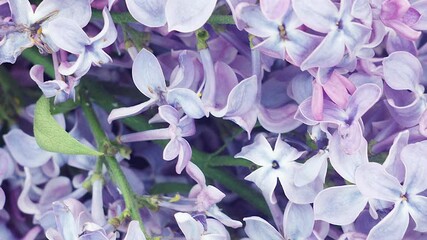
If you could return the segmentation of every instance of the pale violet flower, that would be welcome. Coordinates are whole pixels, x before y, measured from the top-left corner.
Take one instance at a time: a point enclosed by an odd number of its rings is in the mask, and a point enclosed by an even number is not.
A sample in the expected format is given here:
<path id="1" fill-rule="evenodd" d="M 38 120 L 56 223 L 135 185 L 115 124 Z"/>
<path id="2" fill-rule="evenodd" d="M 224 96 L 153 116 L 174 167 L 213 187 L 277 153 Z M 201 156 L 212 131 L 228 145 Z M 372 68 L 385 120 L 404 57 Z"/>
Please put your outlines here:
<path id="1" fill-rule="evenodd" d="M 41 51 L 50 53 L 58 50 L 55 41 L 51 38 L 56 36 L 56 39 L 65 39 L 62 35 L 64 29 L 56 32 L 49 30 L 50 24 L 58 20 L 68 22 L 72 22 L 80 27 L 86 26 L 90 19 L 91 15 L 91 10 L 89 0 L 66 0 L 62 1 L 50 0 L 44 0 L 39 5 L 34 12 L 29 0 L 8 0 L 13 22 L 10 23 L 6 29 L 0 29 L 0 38 L 4 37 L 0 42 L 0 65 L 4 62 L 14 63 L 23 50 L 36 45 Z"/>
<path id="2" fill-rule="evenodd" d="M 257 169 L 249 175 L 245 177 L 245 179 L 253 182 L 263 191 L 265 195 L 269 197 L 269 201 L 273 203 L 277 202 L 277 200 L 274 196 L 274 190 L 277 184 L 277 180 L 279 180 L 285 193 L 290 201 L 301 204 L 311 203 L 316 195 L 321 190 L 323 183 L 318 181 L 314 181 L 303 186 L 296 186 L 294 182 L 294 176 L 296 172 L 302 164 L 295 161 L 304 153 L 292 147 L 281 139 L 279 134 L 273 150 L 271 146 L 264 135 L 260 134 L 255 137 L 254 143 L 247 146 L 243 147 L 241 152 L 235 155 L 236 158 L 245 158 L 261 167 Z"/>
<path id="3" fill-rule="evenodd" d="M 171 87 L 166 87 L 165 77 L 164 77 L 161 66 L 157 59 L 152 53 L 145 49 L 143 49 L 138 54 L 133 64 L 132 71 L 132 76 L 135 84 L 139 91 L 149 98 L 149 100 L 140 104 L 130 107 L 124 107 L 112 110 L 108 118 L 110 123 L 114 120 L 135 115 L 144 111 L 154 104 L 163 105 L 169 104 L 181 108 L 189 117 L 197 119 L 201 118 L 207 114 L 200 99 L 195 92 L 189 89 L 170 86 Z"/>
<path id="4" fill-rule="evenodd" d="M 154 140 L 159 140 L 170 139 L 170 142 L 166 146 L 163 152 L 163 158 L 168 161 L 172 160 L 178 157 L 178 161 L 176 167 L 176 172 L 181 173 L 191 159 L 192 152 L 190 144 L 183 137 L 193 136 L 196 131 L 194 121 L 193 119 L 187 116 L 180 118 L 179 112 L 174 108 L 168 105 L 159 106 L 159 116 L 165 121 L 170 124 L 168 128 L 149 130 L 141 132 L 133 133 L 121 136 L 120 139 L 123 142 L 130 142 Z"/>
<path id="5" fill-rule="evenodd" d="M 58 47 L 71 53 L 78 55 L 77 60 L 73 63 L 62 63 L 59 67 L 59 72 L 64 75 L 71 75 L 73 74 L 78 78 L 86 74 L 89 70 L 92 64 L 99 66 L 112 61 L 111 57 L 101 49 L 113 44 L 117 37 L 117 32 L 110 14 L 106 8 L 103 10 L 104 26 L 99 34 L 91 38 L 89 38 L 79 25 L 74 22 L 63 19 L 59 19 L 51 23 L 49 28 L 49 32 L 61 32 L 61 35 L 52 35 L 52 38 Z"/>
<path id="6" fill-rule="evenodd" d="M 367 240 L 376 239 L 383 239 L 383 236 L 394 236 L 399 239 L 403 237 L 408 227 L 411 216 L 416 225 L 415 230 L 421 232 L 427 232 L 427 218 L 426 214 L 427 208 L 427 198 L 422 193 L 427 187 L 427 172 L 426 157 L 427 141 L 423 141 L 405 146 L 400 153 L 400 157 L 405 169 L 405 177 L 402 185 L 398 179 L 387 172 L 383 165 L 376 163 L 367 163 L 359 167 L 356 171 L 355 178 L 357 186 L 364 196 L 394 203 L 393 209 L 375 226 L 370 230 Z"/>

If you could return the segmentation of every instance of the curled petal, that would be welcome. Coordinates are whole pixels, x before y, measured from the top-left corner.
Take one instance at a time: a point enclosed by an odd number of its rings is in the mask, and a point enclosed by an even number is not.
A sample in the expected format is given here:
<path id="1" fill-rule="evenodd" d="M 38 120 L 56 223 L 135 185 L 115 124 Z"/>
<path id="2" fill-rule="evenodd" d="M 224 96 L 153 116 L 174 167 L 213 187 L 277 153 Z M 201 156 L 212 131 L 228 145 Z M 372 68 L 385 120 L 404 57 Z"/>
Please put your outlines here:
<path id="1" fill-rule="evenodd" d="M 178 140 L 180 145 L 179 153 L 176 167 L 176 171 L 179 175 L 182 171 L 187 165 L 190 162 L 192 154 L 192 150 L 190 144 L 184 139 L 182 138 Z"/>
<path id="2" fill-rule="evenodd" d="M 190 214 L 178 212 L 174 216 L 177 222 L 179 227 L 182 231 L 186 239 L 201 239 L 201 235 L 202 235 L 204 230 L 202 224 L 194 219 Z"/>
<path id="3" fill-rule="evenodd" d="M 111 124 L 112 121 L 119 119 L 136 115 L 144 111 L 149 107 L 154 104 L 158 100 L 156 99 L 151 99 L 143 103 L 130 107 L 124 107 L 112 110 L 108 117 L 108 122 Z"/>
<path id="4" fill-rule="evenodd" d="M 166 99 L 169 104 L 174 105 L 179 105 L 188 116 L 195 119 L 198 119 L 208 115 L 208 114 L 204 108 L 203 104 L 201 100 L 196 93 L 189 89 L 183 88 L 175 88 L 168 91 Z"/>
<path id="5" fill-rule="evenodd" d="M 95 47 L 104 48 L 112 44 L 116 40 L 117 36 L 117 31 L 114 25 L 111 15 L 107 9 L 108 8 L 104 8 L 102 13 L 104 21 L 104 25 L 102 30 L 94 37 L 90 40 Z"/>

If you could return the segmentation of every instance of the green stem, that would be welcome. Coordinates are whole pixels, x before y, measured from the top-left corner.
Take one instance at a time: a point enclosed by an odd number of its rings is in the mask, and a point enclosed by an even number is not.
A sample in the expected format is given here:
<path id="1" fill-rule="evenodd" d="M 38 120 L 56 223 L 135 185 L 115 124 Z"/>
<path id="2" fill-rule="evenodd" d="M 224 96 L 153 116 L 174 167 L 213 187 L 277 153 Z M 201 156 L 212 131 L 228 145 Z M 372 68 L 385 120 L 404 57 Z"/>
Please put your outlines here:
<path id="1" fill-rule="evenodd" d="M 131 217 L 139 222 L 141 228 L 145 235 L 147 236 L 139 211 L 138 204 L 135 199 L 135 194 L 132 190 L 119 164 L 115 158 L 111 156 L 106 155 L 102 160 L 106 165 L 112 179 L 116 183 L 122 194 L 125 202 L 126 208 L 129 209 Z M 90 102 L 87 97 L 85 89 L 81 89 L 81 106 L 84 113 L 94 136 L 98 147 L 99 151 L 103 151 L 110 146 L 112 147 L 112 144 L 105 133 L 100 124 Z"/>
<path id="2" fill-rule="evenodd" d="M 230 15 L 211 15 L 211 16 L 207 22 L 213 25 L 234 25 L 235 23 L 233 17 Z"/>

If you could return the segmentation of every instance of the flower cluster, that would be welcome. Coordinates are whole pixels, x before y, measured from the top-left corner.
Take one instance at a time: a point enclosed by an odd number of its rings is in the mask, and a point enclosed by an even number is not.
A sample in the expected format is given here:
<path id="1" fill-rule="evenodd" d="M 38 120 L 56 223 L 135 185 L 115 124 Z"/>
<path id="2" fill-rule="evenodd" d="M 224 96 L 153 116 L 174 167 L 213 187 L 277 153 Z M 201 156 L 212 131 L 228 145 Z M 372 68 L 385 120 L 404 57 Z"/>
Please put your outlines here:
<path id="1" fill-rule="evenodd" d="M 427 0 L 124 0 L 0 0 L 0 193 L 0 239 L 107 240 L 185 239 L 189 240 L 268 239 L 349 239 L 424 239 L 427 235 L 427 98 L 424 91 L 427 79 L 427 9 Z"/>

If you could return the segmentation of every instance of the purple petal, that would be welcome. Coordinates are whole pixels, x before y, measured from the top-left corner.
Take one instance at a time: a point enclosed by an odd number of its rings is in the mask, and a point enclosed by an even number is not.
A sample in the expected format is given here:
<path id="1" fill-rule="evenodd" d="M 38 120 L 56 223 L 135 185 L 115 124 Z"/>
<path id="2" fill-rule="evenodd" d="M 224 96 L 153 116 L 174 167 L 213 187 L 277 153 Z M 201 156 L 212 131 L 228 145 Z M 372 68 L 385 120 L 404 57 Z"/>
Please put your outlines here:
<path id="1" fill-rule="evenodd" d="M 1 187 L 0 189 L 0 209 L 1 211 L 4 207 L 6 201 L 6 197 L 3 189 Z"/>
<path id="2" fill-rule="evenodd" d="M 124 240 L 146 240 L 145 236 L 142 231 L 139 225 L 138 221 L 134 220 L 129 223 L 126 236 L 125 235 Z"/>
<path id="3" fill-rule="evenodd" d="M 181 138 L 179 139 L 178 139 L 180 146 L 177 164 L 176 167 L 176 171 L 179 175 L 182 171 L 187 165 L 190 162 L 192 154 L 192 150 L 190 145 L 185 139 Z"/>
<path id="4" fill-rule="evenodd" d="M 308 184 L 313 181 L 318 177 L 320 172 L 322 168 L 326 166 L 329 155 L 328 153 L 320 149 L 319 153 L 307 160 L 300 168 L 296 170 L 296 173 L 294 178 L 294 182 L 297 187 L 300 187 Z"/>
<path id="5" fill-rule="evenodd" d="M 403 192 L 403 188 L 402 187 L 397 179 L 386 172 L 385 168 L 381 165 L 377 163 L 367 163 L 362 165 L 357 168 L 355 176 L 356 184 L 359 189 L 364 196 L 371 198 L 393 202 L 400 201 L 401 197 L 400 197 Z"/>
<path id="6" fill-rule="evenodd" d="M 135 59 L 132 68 L 132 77 L 135 84 L 139 91 L 140 91 L 146 96 L 150 98 L 158 98 L 158 96 L 161 92 L 166 90 L 166 85 L 164 76 L 160 65 L 156 57 L 152 53 L 145 49 L 142 49 L 138 54 Z"/>
<path id="7" fill-rule="evenodd" d="M 201 235 L 203 234 L 203 228 L 202 224 L 194 219 L 190 214 L 178 212 L 174 216 L 177 222 L 179 227 L 183 233 L 186 239 L 201 239 Z"/>
<path id="8" fill-rule="evenodd" d="M 416 91 L 416 87 L 419 83 L 420 77 L 422 72 L 422 68 L 421 64 L 417 58 L 408 52 L 404 52 L 400 51 L 391 53 L 388 57 L 383 60 L 384 79 L 388 85 L 392 88 L 396 90 L 407 90 Z"/>
<path id="9" fill-rule="evenodd" d="M 290 0 L 260 0 L 260 5 L 262 13 L 269 19 L 272 20 L 281 20 L 285 14 L 287 12 L 290 5 Z"/>
<path id="10" fill-rule="evenodd" d="M 350 125 L 341 125 L 338 129 L 338 134 L 340 138 L 339 141 L 341 150 L 342 150 L 347 154 L 353 154 L 357 152 L 360 148 L 362 144 L 363 140 L 363 135 L 362 128 L 359 122 L 354 122 Z"/>
<path id="11" fill-rule="evenodd" d="M 394 176 L 401 182 L 403 182 L 405 173 L 405 168 L 401 160 L 401 152 L 404 147 L 408 144 L 409 138 L 409 131 L 402 131 L 396 136 L 390 149 L 387 157 L 383 164 L 383 165 L 387 171 L 389 173 Z"/>
<path id="12" fill-rule="evenodd" d="M 389 214 L 384 218 L 375 226 L 373 227 L 369 233 L 367 240 L 371 240 L 382 239 L 386 236 L 392 236 L 396 239 L 402 239 L 408 226 L 409 222 L 409 214 L 405 208 L 404 204 L 397 204 Z"/>
<path id="13" fill-rule="evenodd" d="M 205 176 L 204 175 L 202 171 L 194 163 L 190 162 L 187 164 L 186 171 L 187 173 L 192 179 L 196 181 L 198 185 L 203 186 L 207 185 L 206 184 Z"/>
<path id="14" fill-rule="evenodd" d="M 223 117 L 224 115 L 229 116 L 238 116 L 243 114 L 254 108 L 254 105 L 257 97 L 257 93 L 258 85 L 256 76 L 255 75 L 251 77 L 243 80 L 236 86 L 233 89 L 229 94 L 226 107 L 220 111 L 216 113 L 211 113 L 217 117 Z"/>
<path id="15" fill-rule="evenodd" d="M 104 8 L 102 14 L 103 14 L 104 24 L 103 28 L 95 37 L 91 38 L 91 41 L 94 46 L 100 48 L 104 48 L 111 45 L 116 40 L 117 36 L 117 31 L 111 16 L 107 8 Z"/>
<path id="16" fill-rule="evenodd" d="M 294 163 L 286 169 L 287 173 L 284 173 L 284 177 L 280 177 L 279 179 L 286 196 L 289 200 L 295 203 L 300 204 L 305 204 L 312 203 L 317 194 L 323 189 L 323 181 L 318 178 L 306 185 L 299 187 L 294 184 L 294 180 L 296 171 L 300 166 L 300 164 Z"/>
<path id="17" fill-rule="evenodd" d="M 276 22 L 266 19 L 264 15 L 262 14 L 261 10 L 258 5 L 245 3 L 240 3 L 236 9 L 238 17 L 246 26 L 244 27 L 246 31 L 256 36 L 261 37 L 268 37 L 280 34 L 278 33 L 278 25 Z"/>
<path id="18" fill-rule="evenodd" d="M 160 140 L 164 140 L 169 139 L 174 136 L 171 134 L 173 134 L 169 128 L 161 128 L 163 129 L 158 129 L 148 130 L 140 132 L 132 133 L 120 136 L 120 141 L 122 142 L 136 142 L 141 141 Z"/>
<path id="19" fill-rule="evenodd" d="M 287 239 L 306 239 L 312 234 L 314 226 L 314 219 L 313 210 L 310 204 L 306 204 L 302 205 L 293 203 L 289 201 L 284 212 L 283 223 L 284 233 Z"/>
<path id="20" fill-rule="evenodd" d="M 31 19 L 33 14 L 33 10 L 29 1 L 27 0 L 14 0 L 10 1 L 11 0 L 8 1 L 10 10 L 12 16 L 12 20 L 17 24 L 28 25 L 30 25 L 32 19 Z"/>
<path id="21" fill-rule="evenodd" d="M 77 23 L 81 27 L 86 26 L 90 19 L 91 15 L 91 8 L 89 0 L 63 0 L 59 1 L 55 0 L 43 0 L 39 5 L 36 10 L 32 21 L 39 21 L 51 14 L 56 13 L 52 18 L 59 18 L 68 19 L 68 21 L 72 21 Z M 50 22 L 47 23 L 50 24 Z"/>
<path id="22" fill-rule="evenodd" d="M 427 141 L 423 141 L 412 144 L 410 144 L 404 147 L 400 155 L 402 161 L 405 166 L 405 172 L 404 187 L 408 193 L 415 194 L 419 193 L 427 189 L 427 168 L 426 159 L 419 156 L 427 156 Z"/>
<path id="23" fill-rule="evenodd" d="M 22 52 L 24 50 L 33 46 L 34 44 L 30 37 L 29 33 L 25 32 L 12 32 L 14 33 L 10 33 L 5 37 L 1 40 L 0 49 L 0 64 L 6 62 L 14 64 L 17 58 Z"/>
<path id="24" fill-rule="evenodd" d="M 245 227 L 244 229 L 246 233 L 251 240 L 263 239 L 276 240 L 283 240 L 283 238 L 275 228 L 271 226 L 268 222 L 263 219 L 259 217 L 247 217 L 243 219 L 245 222 Z"/>
<path id="25" fill-rule="evenodd" d="M 134 0 L 126 0 L 126 4 L 129 11 L 132 16 L 139 22 L 144 25 L 151 27 L 160 27 L 166 25 L 165 8 L 167 0 L 148 0 L 144 1 Z"/>
<path id="26" fill-rule="evenodd" d="M 172 31 L 175 30 L 181 32 L 188 33 L 196 30 L 203 26 L 207 21 L 213 12 L 217 2 L 217 0 L 194 1 L 190 0 L 182 0 L 178 1 L 167 1 L 165 8 L 165 13 L 168 24 L 168 31 Z"/>
<path id="27" fill-rule="evenodd" d="M 175 158 L 179 155 L 180 151 L 180 142 L 175 138 L 176 139 L 172 139 L 166 146 L 163 152 L 163 159 L 167 161 L 173 160 Z"/>
<path id="28" fill-rule="evenodd" d="M 55 44 L 55 45 L 64 50 L 71 53 L 76 54 L 82 54 L 85 50 L 85 46 L 90 44 L 90 39 L 78 24 L 65 18 L 57 18 L 50 22 L 47 28 L 44 28 L 43 33 L 49 35 L 49 36 Z"/>
<path id="29" fill-rule="evenodd" d="M 285 60 L 285 50 L 286 42 L 282 40 L 279 36 L 273 36 L 275 37 L 270 37 L 255 46 L 254 49 L 257 49 L 261 52 L 271 57 Z"/>
<path id="30" fill-rule="evenodd" d="M 317 47 L 305 60 L 301 65 L 301 70 L 306 70 L 310 68 L 317 67 L 331 67 L 336 65 L 343 59 L 345 49 L 344 40 L 341 35 L 339 31 L 333 31 L 328 33 L 321 43 Z M 329 2 L 328 0 L 325 1 Z"/>
<path id="31" fill-rule="evenodd" d="M 413 229 L 416 231 L 423 232 L 427 232 L 427 197 L 423 196 L 415 195 L 417 196 L 411 196 L 407 203 L 408 205 L 408 209 L 409 213 L 414 220 L 417 226 Z"/>
<path id="32" fill-rule="evenodd" d="M 196 93 L 189 89 L 183 88 L 176 88 L 168 91 L 166 98 L 166 101 L 170 104 L 174 106 L 178 105 L 178 106 L 182 108 L 185 113 L 190 117 L 195 119 L 199 119 L 208 115 L 204 108 L 203 104 L 201 100 Z"/>
<path id="33" fill-rule="evenodd" d="M 307 58 L 320 43 L 322 40 L 322 38 L 305 32 L 298 29 L 294 29 L 296 30 L 289 31 L 287 35 L 289 40 L 285 44 L 286 48 L 286 52 L 288 56 L 297 66 L 301 65 L 303 61 Z"/>
<path id="34" fill-rule="evenodd" d="M 293 118 L 298 109 L 298 105 L 294 104 L 286 104 L 285 106 L 272 109 L 261 106 L 260 105 L 259 110 L 258 119 L 262 127 L 271 132 L 276 133 L 280 133 L 289 132 L 295 129 L 301 125 L 301 122 Z"/>
<path id="35" fill-rule="evenodd" d="M 327 33 L 331 30 L 331 26 L 335 25 L 335 21 L 338 17 L 338 10 L 335 5 L 331 1 L 327 0 L 319 0 L 314 4 L 309 0 L 299 0 L 297 1 L 292 1 L 292 5 L 294 10 L 297 15 L 303 22 L 307 26 L 319 32 Z"/>
<path id="36" fill-rule="evenodd" d="M 255 138 L 254 143 L 253 143 L 242 148 L 241 152 L 235 155 L 235 158 L 243 158 L 248 160 L 260 166 L 270 166 L 272 161 L 270 160 L 274 158 L 273 153 L 271 146 L 263 134 L 258 134 Z"/>
<path id="37" fill-rule="evenodd" d="M 179 122 L 179 113 L 174 107 L 167 105 L 163 105 L 158 108 L 158 110 L 160 117 L 168 123 L 173 126 L 177 126 Z"/>
<path id="38" fill-rule="evenodd" d="M 111 124 L 112 121 L 119 119 L 136 115 L 144 111 L 149 107 L 157 102 L 157 99 L 151 99 L 147 101 L 137 105 L 130 107 L 125 107 L 114 109 L 111 112 L 108 117 L 108 122 Z"/>
<path id="39" fill-rule="evenodd" d="M 270 202 L 274 204 L 277 200 L 273 197 L 274 190 L 276 186 L 277 182 L 277 177 L 273 174 L 272 173 L 273 168 L 268 166 L 266 167 L 262 167 L 256 170 L 247 176 L 246 175 L 245 180 L 251 181 L 255 183 L 261 191 L 265 193 L 265 195 L 269 197 Z"/>
<path id="40" fill-rule="evenodd" d="M 358 87 L 351 97 L 350 97 L 346 111 L 349 115 L 349 117 L 355 120 L 360 119 L 378 100 L 382 96 L 382 89 L 375 84 L 368 83 Z"/>
<path id="41" fill-rule="evenodd" d="M 52 158 L 53 154 L 49 152 L 42 150 L 38 145 L 34 137 L 28 135 L 19 129 L 13 129 L 7 134 L 3 137 L 7 147 L 11 154 L 18 164 L 22 166 L 33 168 L 41 166 L 48 162 L 48 160 Z"/>
<path id="42" fill-rule="evenodd" d="M 345 186 L 331 187 L 324 190 L 319 193 L 316 197 L 314 203 L 314 210 L 315 218 L 319 220 L 325 221 L 332 224 L 339 225 L 346 225 L 354 222 L 361 212 L 365 207 L 368 201 L 367 198 L 362 195 L 356 185 L 347 185 Z"/>

